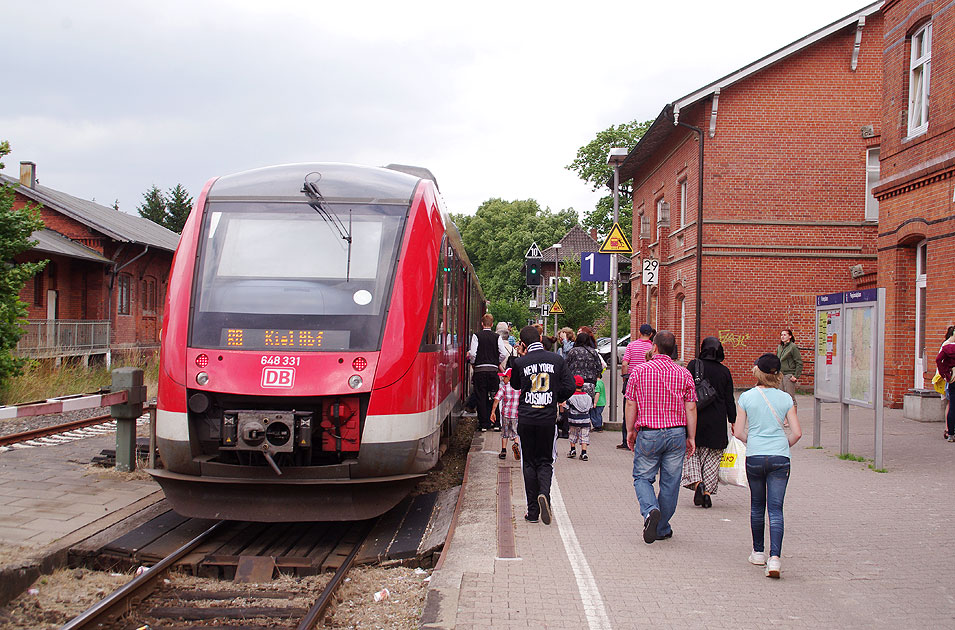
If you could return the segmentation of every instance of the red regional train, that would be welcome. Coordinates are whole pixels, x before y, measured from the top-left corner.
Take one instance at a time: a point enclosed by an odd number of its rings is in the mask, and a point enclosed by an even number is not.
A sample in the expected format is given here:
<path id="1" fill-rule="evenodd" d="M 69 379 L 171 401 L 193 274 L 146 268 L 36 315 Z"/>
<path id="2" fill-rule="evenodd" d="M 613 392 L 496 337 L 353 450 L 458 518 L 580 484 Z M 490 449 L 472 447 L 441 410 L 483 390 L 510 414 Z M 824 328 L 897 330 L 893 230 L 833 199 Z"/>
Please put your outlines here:
<path id="1" fill-rule="evenodd" d="M 426 169 L 397 165 L 381 168 L 331 163 L 310 163 L 268 167 L 216 178 L 206 184 L 183 230 L 169 279 L 161 351 L 156 433 L 164 468 L 150 470 L 176 511 L 186 516 L 270 522 L 355 520 L 375 517 L 397 504 L 436 463 L 452 433 L 468 388 L 466 354 L 470 332 L 476 330 L 486 302 L 459 235 L 445 210 L 433 177 Z"/>

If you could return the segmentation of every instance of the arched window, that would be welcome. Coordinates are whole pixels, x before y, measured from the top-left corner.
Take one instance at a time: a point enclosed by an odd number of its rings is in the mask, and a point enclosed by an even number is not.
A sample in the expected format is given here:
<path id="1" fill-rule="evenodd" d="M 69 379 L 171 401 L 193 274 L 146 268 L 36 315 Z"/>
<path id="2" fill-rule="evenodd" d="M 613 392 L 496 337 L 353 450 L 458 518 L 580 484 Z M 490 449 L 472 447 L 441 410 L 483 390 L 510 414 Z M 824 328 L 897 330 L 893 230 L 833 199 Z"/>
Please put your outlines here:
<path id="1" fill-rule="evenodd" d="M 117 312 L 121 315 L 130 315 L 131 293 L 131 276 L 128 274 L 119 274 L 117 281 L 118 291 Z"/>

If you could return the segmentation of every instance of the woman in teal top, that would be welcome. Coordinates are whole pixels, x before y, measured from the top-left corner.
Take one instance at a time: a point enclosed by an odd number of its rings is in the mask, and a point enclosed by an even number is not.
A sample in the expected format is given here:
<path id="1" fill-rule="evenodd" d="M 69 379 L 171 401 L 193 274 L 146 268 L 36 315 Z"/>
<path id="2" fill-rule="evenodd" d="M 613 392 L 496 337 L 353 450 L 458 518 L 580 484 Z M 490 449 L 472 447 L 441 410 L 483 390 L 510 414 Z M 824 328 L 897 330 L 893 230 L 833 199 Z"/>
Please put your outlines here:
<path id="1" fill-rule="evenodd" d="M 779 388 L 781 362 L 775 354 L 768 353 L 759 357 L 752 371 L 758 384 L 741 395 L 738 402 L 740 409 L 733 431 L 734 436 L 746 443 L 746 471 L 751 493 L 751 527 L 753 538 L 753 551 L 749 558 L 750 563 L 766 566 L 766 577 L 780 578 L 780 562 L 781 546 L 784 530 L 783 503 L 790 473 L 790 447 L 801 438 L 801 431 L 792 397 Z M 770 525 L 770 556 L 767 560 L 764 548 L 765 515 L 768 510 Z M 786 420 L 791 430 L 787 437 L 784 426 Z"/>

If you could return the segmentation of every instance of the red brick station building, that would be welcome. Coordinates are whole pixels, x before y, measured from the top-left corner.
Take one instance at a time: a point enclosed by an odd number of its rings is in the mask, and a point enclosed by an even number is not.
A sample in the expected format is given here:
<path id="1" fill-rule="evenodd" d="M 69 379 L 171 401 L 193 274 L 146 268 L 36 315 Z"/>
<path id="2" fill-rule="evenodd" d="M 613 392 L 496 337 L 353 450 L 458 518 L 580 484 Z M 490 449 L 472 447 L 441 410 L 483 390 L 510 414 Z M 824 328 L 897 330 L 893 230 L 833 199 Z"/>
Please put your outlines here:
<path id="1" fill-rule="evenodd" d="M 37 245 L 17 258 L 21 261 L 49 260 L 46 267 L 29 281 L 20 293 L 21 300 L 28 305 L 27 322 L 22 326 L 25 332 L 18 345 L 17 354 L 33 358 L 59 361 L 70 359 L 87 363 L 92 358 L 108 363 L 115 354 L 139 355 L 151 353 L 158 349 L 167 279 L 179 235 L 149 220 L 81 199 L 38 183 L 34 163 L 22 162 L 19 181 L 0 174 L 0 185 L 17 185 L 14 207 L 38 206 L 45 228 L 31 234 Z"/>
<path id="2" fill-rule="evenodd" d="M 875 287 L 886 287 L 885 404 L 899 407 L 908 389 L 930 387 L 935 355 L 948 325 L 955 322 L 955 301 L 947 292 L 955 279 L 955 76 L 955 1 L 890 0 L 873 3 L 667 105 L 619 168 L 621 182 L 633 180 L 632 330 L 644 322 L 676 332 L 682 358 L 694 357 L 698 297 L 701 336 L 721 337 L 737 385 L 749 385 L 754 358 L 778 345 L 780 329 L 792 328 L 806 364 L 801 387 L 812 388 L 815 295 Z M 660 260 L 659 285 L 642 286 L 640 258 Z"/>

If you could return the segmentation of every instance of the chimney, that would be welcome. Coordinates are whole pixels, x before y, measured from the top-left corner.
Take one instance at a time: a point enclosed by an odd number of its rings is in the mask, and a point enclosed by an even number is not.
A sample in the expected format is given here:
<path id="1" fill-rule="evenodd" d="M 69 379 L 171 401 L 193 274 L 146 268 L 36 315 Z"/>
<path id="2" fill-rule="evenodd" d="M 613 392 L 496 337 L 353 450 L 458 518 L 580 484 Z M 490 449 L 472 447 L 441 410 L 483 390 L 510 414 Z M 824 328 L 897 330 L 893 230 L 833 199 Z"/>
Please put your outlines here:
<path id="1" fill-rule="evenodd" d="M 35 163 L 27 161 L 20 161 L 20 183 L 32 189 L 36 187 L 36 167 Z"/>
<path id="2" fill-rule="evenodd" d="M 597 241 L 598 239 L 598 233 L 596 229 L 597 228 L 591 228 L 590 231 L 590 235 L 593 240 Z"/>

